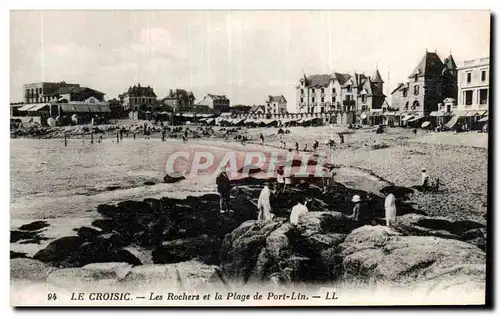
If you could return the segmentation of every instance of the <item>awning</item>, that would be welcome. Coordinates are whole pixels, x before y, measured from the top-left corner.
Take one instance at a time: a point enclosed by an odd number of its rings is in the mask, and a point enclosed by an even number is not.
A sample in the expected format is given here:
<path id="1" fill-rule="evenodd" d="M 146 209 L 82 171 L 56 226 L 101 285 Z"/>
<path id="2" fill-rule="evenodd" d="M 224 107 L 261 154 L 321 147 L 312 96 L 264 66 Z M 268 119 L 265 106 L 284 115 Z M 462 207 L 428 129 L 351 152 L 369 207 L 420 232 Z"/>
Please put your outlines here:
<path id="1" fill-rule="evenodd" d="M 452 117 L 449 122 L 448 122 L 444 125 L 449 128 L 453 128 L 458 121 L 460 117 L 461 116 L 456 115 Z"/>
<path id="2" fill-rule="evenodd" d="M 209 120 L 208 118 L 206 122 L 209 123 L 213 122 L 215 120 L 213 118 L 209 118 Z"/>
<path id="3" fill-rule="evenodd" d="M 460 117 L 464 117 L 467 116 L 467 111 L 461 110 L 457 110 L 452 112 L 452 116 Z"/>
<path id="4" fill-rule="evenodd" d="M 104 113 L 111 112 L 109 105 L 103 105 L 89 104 L 88 107 L 90 111 L 90 112 L 95 113 Z"/>
<path id="5" fill-rule="evenodd" d="M 478 113 L 477 111 L 478 115 L 483 116 L 483 115 L 487 115 L 488 111 L 478 111 Z"/>
<path id="6" fill-rule="evenodd" d="M 444 113 L 440 111 L 432 111 L 430 114 L 430 116 L 435 117 L 445 116 L 444 115 Z"/>
<path id="7" fill-rule="evenodd" d="M 413 115 L 407 115 L 400 120 L 405 121 L 406 121 L 414 117 Z"/>
<path id="8" fill-rule="evenodd" d="M 83 105 L 76 105 L 77 104 L 73 105 L 73 106 L 75 110 L 75 112 L 82 113 L 87 113 L 92 112 L 87 104 Z"/>
<path id="9" fill-rule="evenodd" d="M 408 122 L 414 122 L 424 118 L 424 116 L 422 115 L 418 115 L 408 120 Z"/>
<path id="10" fill-rule="evenodd" d="M 476 111 L 469 111 L 464 115 L 467 117 L 472 117 L 478 115 L 478 112 Z"/>
<path id="11" fill-rule="evenodd" d="M 36 106 L 38 105 L 36 104 L 28 104 L 24 105 L 18 108 L 18 111 L 27 111 Z"/>
<path id="12" fill-rule="evenodd" d="M 480 122 L 486 122 L 490 119 L 489 118 L 487 115 L 486 117 L 484 117 L 477 121 Z"/>
<path id="13" fill-rule="evenodd" d="M 377 117 L 382 115 L 382 113 L 380 112 L 370 112 L 370 114 L 369 112 L 370 116 Z"/>
<path id="14" fill-rule="evenodd" d="M 47 106 L 49 104 L 45 103 L 41 103 L 43 104 L 35 104 L 35 106 L 30 108 L 28 111 L 37 111 Z"/>

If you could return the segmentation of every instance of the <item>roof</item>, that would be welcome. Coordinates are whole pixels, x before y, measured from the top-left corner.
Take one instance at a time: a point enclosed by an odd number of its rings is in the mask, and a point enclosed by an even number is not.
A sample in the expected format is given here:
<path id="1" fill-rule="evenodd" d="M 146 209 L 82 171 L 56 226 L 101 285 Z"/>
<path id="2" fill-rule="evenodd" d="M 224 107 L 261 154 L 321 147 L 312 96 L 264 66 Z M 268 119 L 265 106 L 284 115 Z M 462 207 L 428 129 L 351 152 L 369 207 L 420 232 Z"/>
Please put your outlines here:
<path id="1" fill-rule="evenodd" d="M 384 81 L 383 81 L 379 72 L 377 68 L 373 76 L 370 78 L 372 82 L 377 83 L 384 83 Z"/>
<path id="2" fill-rule="evenodd" d="M 26 104 L 18 108 L 18 111 L 36 111 L 41 109 L 47 105 L 49 104 L 47 103 L 32 103 L 30 104 Z"/>
<path id="3" fill-rule="evenodd" d="M 427 52 L 425 54 L 411 74 L 407 78 L 413 78 L 416 74 L 420 77 L 430 74 L 440 75 L 443 69 L 443 64 L 437 53 Z"/>
<path id="4" fill-rule="evenodd" d="M 263 105 L 259 105 L 255 106 L 252 106 L 250 110 L 249 109 L 249 113 L 253 113 L 257 111 L 259 108 L 263 110 L 265 113 L 265 109 Z"/>
<path id="5" fill-rule="evenodd" d="M 457 68 L 457 66 L 454 60 L 452 55 L 450 54 L 444 61 L 443 63 L 445 67 L 449 70 L 456 70 Z"/>
<path id="6" fill-rule="evenodd" d="M 177 89 L 173 90 L 170 90 L 169 94 L 162 100 L 169 99 L 186 99 L 191 98 L 195 99 L 194 94 L 183 89 Z"/>
<path id="7" fill-rule="evenodd" d="M 101 92 L 87 87 L 73 86 L 63 86 L 51 93 L 45 94 L 47 96 L 51 96 L 63 94 L 73 93 L 78 94 L 84 91 L 91 91 L 97 94 L 103 95 L 105 94 Z"/>
<path id="8" fill-rule="evenodd" d="M 287 102 L 283 95 L 279 96 L 272 96 L 270 95 L 268 99 L 268 102 L 272 102 L 285 103 Z"/>
<path id="9" fill-rule="evenodd" d="M 206 95 L 210 97 L 214 100 L 228 100 L 228 98 L 224 95 L 220 95 L 208 94 Z"/>
<path id="10" fill-rule="evenodd" d="M 329 85 L 330 80 L 337 80 L 342 86 L 351 76 L 348 74 L 344 74 L 335 72 L 331 74 L 317 74 L 308 76 L 305 78 L 306 82 L 306 86 L 313 87 L 324 87 Z"/>
<path id="11" fill-rule="evenodd" d="M 109 105 L 87 104 L 60 104 L 61 110 L 65 112 L 87 113 L 92 112 L 92 113 L 96 113 L 111 112 Z"/>
<path id="12" fill-rule="evenodd" d="M 140 83 L 136 86 L 135 84 L 133 87 L 129 87 L 128 91 L 123 94 L 123 96 L 127 96 L 140 97 L 157 97 L 153 90 L 154 89 L 149 86 L 145 87 L 141 87 Z"/>

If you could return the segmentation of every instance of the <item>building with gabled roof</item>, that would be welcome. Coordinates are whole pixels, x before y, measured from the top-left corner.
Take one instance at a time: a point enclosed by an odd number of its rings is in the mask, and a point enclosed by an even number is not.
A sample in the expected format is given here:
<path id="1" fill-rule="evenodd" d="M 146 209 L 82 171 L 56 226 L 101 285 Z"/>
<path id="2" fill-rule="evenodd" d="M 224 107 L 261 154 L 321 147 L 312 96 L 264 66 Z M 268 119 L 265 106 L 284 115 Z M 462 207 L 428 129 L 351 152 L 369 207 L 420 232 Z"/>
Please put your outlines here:
<path id="1" fill-rule="evenodd" d="M 377 69 L 372 77 L 364 74 L 355 72 L 351 74 L 334 72 L 331 74 L 317 74 L 308 76 L 304 75 L 300 80 L 297 90 L 297 108 L 299 113 L 326 113 L 335 111 L 352 112 L 357 112 L 370 111 L 373 109 L 381 109 L 383 103 L 385 99 L 383 92 L 383 86 L 384 82 Z"/>
<path id="2" fill-rule="evenodd" d="M 196 104 L 199 105 L 204 105 L 209 107 L 214 113 L 218 114 L 231 111 L 230 110 L 230 101 L 227 97 L 226 95 L 207 94 L 201 101 Z"/>
<path id="3" fill-rule="evenodd" d="M 193 92 L 182 89 L 173 89 L 175 90 L 169 89 L 169 93 L 166 97 L 162 99 L 162 104 L 172 107 L 175 112 L 180 112 L 189 111 L 193 110 L 194 102 L 196 99 Z"/>
<path id="4" fill-rule="evenodd" d="M 265 113 L 268 114 L 284 114 L 288 112 L 287 109 L 287 102 L 284 96 L 283 95 L 277 96 L 273 96 L 269 95 L 266 101 L 265 109 Z"/>
<path id="5" fill-rule="evenodd" d="M 151 110 L 155 103 L 157 97 L 152 87 L 148 86 L 141 86 L 139 82 L 137 85 L 132 86 L 124 93 L 118 96 L 123 103 L 124 110 L 130 110 L 134 111 L 143 110 Z"/>
<path id="6" fill-rule="evenodd" d="M 451 54 L 442 61 L 436 52 L 430 52 L 426 51 L 424 55 L 408 77 L 408 81 L 403 83 L 398 83 L 397 87 L 392 91 L 391 95 L 392 107 L 404 111 L 409 111 L 417 113 L 420 118 L 432 112 L 438 110 L 438 104 L 447 98 L 457 98 L 457 68 L 454 60 Z"/>

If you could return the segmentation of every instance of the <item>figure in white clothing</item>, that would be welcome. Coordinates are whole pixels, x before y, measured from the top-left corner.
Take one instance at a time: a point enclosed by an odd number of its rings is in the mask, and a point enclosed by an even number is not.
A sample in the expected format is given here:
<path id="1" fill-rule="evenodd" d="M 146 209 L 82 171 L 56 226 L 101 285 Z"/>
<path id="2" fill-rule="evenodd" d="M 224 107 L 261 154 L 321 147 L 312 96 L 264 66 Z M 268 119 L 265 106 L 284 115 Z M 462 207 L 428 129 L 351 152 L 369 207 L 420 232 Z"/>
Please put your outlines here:
<path id="1" fill-rule="evenodd" d="M 386 226 L 391 226 L 391 223 L 395 221 L 396 217 L 397 210 L 396 207 L 396 200 L 395 196 L 391 193 L 386 197 L 385 202 L 385 214 Z"/>
<path id="2" fill-rule="evenodd" d="M 272 184 L 268 183 L 266 183 L 259 196 L 258 203 L 258 207 L 259 211 L 257 220 L 260 221 L 268 221 L 272 220 L 271 207 Z"/>
<path id="3" fill-rule="evenodd" d="M 300 216 L 306 213 L 308 213 L 308 209 L 306 205 L 307 203 L 307 199 L 303 196 L 302 196 L 298 198 L 298 202 L 292 209 L 290 217 L 290 223 L 297 225 Z"/>

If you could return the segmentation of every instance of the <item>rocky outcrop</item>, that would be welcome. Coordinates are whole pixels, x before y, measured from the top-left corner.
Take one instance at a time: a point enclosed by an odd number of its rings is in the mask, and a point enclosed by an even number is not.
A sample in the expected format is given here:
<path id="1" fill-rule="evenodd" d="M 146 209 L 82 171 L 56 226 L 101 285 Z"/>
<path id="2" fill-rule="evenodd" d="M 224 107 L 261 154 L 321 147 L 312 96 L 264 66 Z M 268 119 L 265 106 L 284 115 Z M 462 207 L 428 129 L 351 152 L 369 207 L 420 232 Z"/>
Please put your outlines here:
<path id="1" fill-rule="evenodd" d="M 484 274 L 479 266 L 485 266 L 486 255 L 482 250 L 472 244 L 452 238 L 435 237 L 441 235 L 447 237 L 447 234 L 430 228 L 432 224 L 420 229 L 427 231 L 427 235 L 413 235 L 420 230 L 399 231 L 395 228 L 377 225 L 373 226 L 369 225 L 356 228 L 357 224 L 348 216 L 337 212 L 310 212 L 300 217 L 298 226 L 283 221 L 265 222 L 249 221 L 242 224 L 224 239 L 221 251 L 221 267 L 224 274 L 231 280 L 244 283 L 277 280 L 283 283 L 292 282 L 326 282 L 337 281 L 352 284 L 380 282 L 417 284 L 444 282 L 452 271 L 456 272 L 458 277 L 465 282 L 484 286 Z M 473 223 L 451 224 L 456 233 L 460 230 L 456 227 L 476 227 Z M 418 217 L 424 220 L 428 217 Z M 468 271 L 475 272 L 467 275 Z"/>
<path id="2" fill-rule="evenodd" d="M 45 221 L 36 221 L 31 223 L 23 225 L 19 227 L 20 230 L 31 231 L 36 231 L 46 227 L 51 226 Z"/>
<path id="3" fill-rule="evenodd" d="M 28 258 L 19 258 L 15 259 L 10 259 L 10 280 L 28 280 L 32 281 L 45 280 L 52 271 L 56 270 L 56 268 L 50 266 L 40 261 Z"/>
<path id="4" fill-rule="evenodd" d="M 205 263 L 212 264 L 218 263 L 219 249 L 221 241 L 218 239 L 210 237 L 205 234 L 198 237 L 192 237 L 190 238 L 173 240 L 164 242 L 155 249 L 152 253 L 152 258 L 154 263 L 175 263 L 197 259 Z"/>
<path id="5" fill-rule="evenodd" d="M 486 227 L 479 223 L 467 220 L 455 221 L 445 218 L 433 217 L 416 214 L 406 214 L 408 215 L 398 216 L 392 226 L 398 231 L 405 235 L 424 236 L 433 236 L 448 239 L 455 239 L 468 242 L 474 244 L 484 251 L 486 250 L 486 241 L 487 237 L 486 232 Z"/>
<path id="6" fill-rule="evenodd" d="M 356 224 L 351 219 L 342 213 L 334 212 L 310 212 L 300 217 L 298 225 L 294 225 L 284 221 L 265 222 L 249 221 L 244 223 L 225 238 L 221 251 L 221 265 L 223 273 L 232 280 L 243 282 L 264 282 L 276 279 L 284 282 L 319 281 L 334 280 L 342 271 L 337 254 L 337 247 L 344 239 L 346 235 Z"/>
<path id="7" fill-rule="evenodd" d="M 486 254 L 474 245 L 457 240 L 434 237 L 412 236 L 405 236 L 394 229 L 383 226 L 364 226 L 351 232 L 340 246 L 345 281 L 362 282 L 366 283 L 387 281 L 392 282 L 414 284 L 442 276 L 455 267 L 467 265 L 484 265 L 486 261 Z M 484 275 L 482 275 L 480 281 L 484 282 Z"/>

